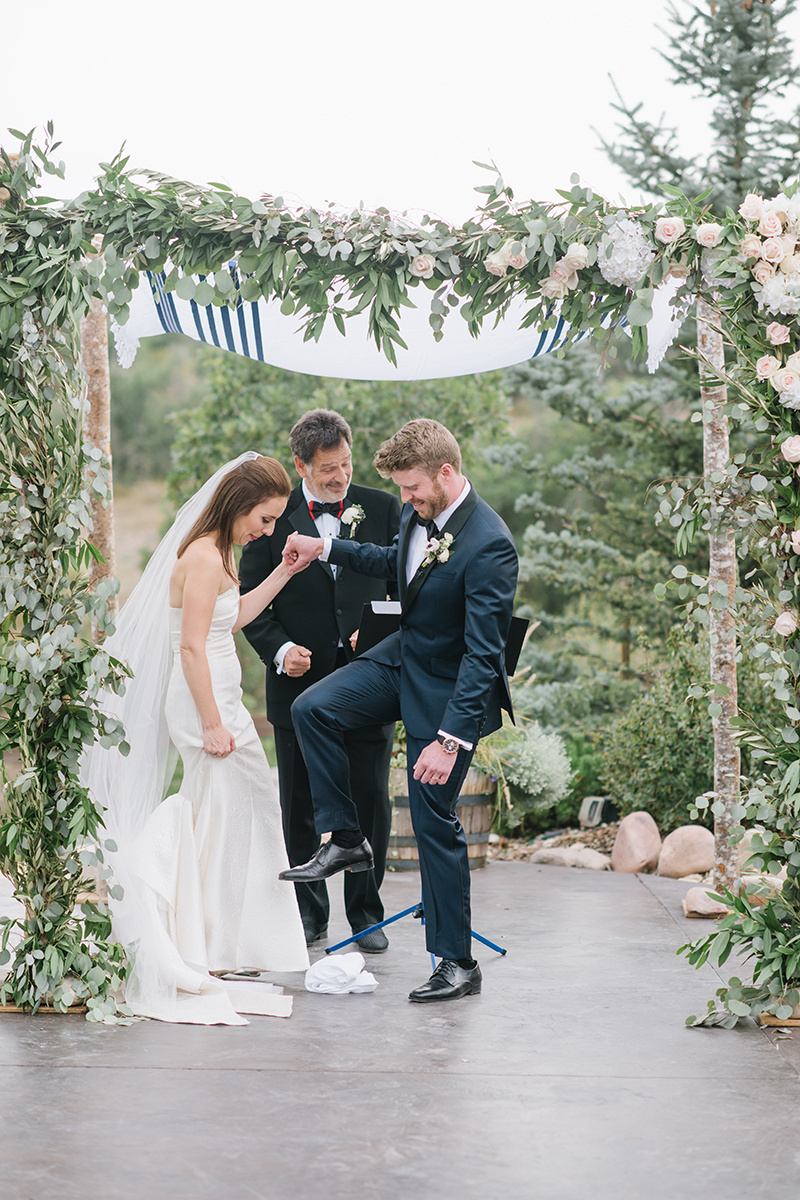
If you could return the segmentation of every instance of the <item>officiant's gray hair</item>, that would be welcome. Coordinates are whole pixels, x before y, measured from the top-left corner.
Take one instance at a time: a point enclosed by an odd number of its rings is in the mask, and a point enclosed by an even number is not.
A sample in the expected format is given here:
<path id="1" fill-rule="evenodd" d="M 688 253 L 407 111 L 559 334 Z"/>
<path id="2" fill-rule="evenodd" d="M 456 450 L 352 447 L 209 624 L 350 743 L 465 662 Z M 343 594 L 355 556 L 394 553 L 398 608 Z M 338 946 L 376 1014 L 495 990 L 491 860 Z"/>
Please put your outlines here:
<path id="1" fill-rule="evenodd" d="M 409 422 L 379 447 L 374 459 L 374 467 L 384 479 L 396 472 L 417 469 L 422 470 L 431 477 L 435 476 L 443 465 L 450 464 L 460 473 L 461 467 L 461 452 L 457 441 L 446 427 L 433 419 L 419 418 Z"/>
<path id="2" fill-rule="evenodd" d="M 320 449 L 326 451 L 337 448 L 342 441 L 352 448 L 352 431 L 347 421 L 336 411 L 323 408 L 316 408 L 305 413 L 294 425 L 289 436 L 290 449 L 293 455 L 306 465 L 312 464 L 316 452 Z"/>

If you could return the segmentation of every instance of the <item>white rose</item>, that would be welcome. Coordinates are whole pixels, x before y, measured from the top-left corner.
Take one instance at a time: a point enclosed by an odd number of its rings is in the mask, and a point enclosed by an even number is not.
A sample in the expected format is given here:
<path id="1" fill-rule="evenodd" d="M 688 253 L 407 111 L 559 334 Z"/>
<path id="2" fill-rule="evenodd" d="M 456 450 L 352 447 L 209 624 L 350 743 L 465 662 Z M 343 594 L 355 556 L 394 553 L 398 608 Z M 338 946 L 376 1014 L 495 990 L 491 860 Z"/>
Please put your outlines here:
<path id="1" fill-rule="evenodd" d="M 796 631 L 798 624 L 797 620 L 791 612 L 785 611 L 779 615 L 774 623 L 773 628 L 777 633 L 785 637 L 791 636 Z"/>
<path id="2" fill-rule="evenodd" d="M 785 461 L 792 463 L 800 463 L 800 435 L 793 435 L 781 442 L 780 452 Z"/>
<path id="3" fill-rule="evenodd" d="M 764 213 L 764 203 L 763 198 L 755 194 L 747 194 L 744 200 L 738 210 L 739 215 L 745 219 L 751 221 L 760 220 Z"/>
<path id="4" fill-rule="evenodd" d="M 658 240 L 665 244 L 670 244 L 676 241 L 682 236 L 685 231 L 685 223 L 683 219 L 679 217 L 663 217 L 656 220 L 655 235 Z"/>
<path id="5" fill-rule="evenodd" d="M 540 290 L 543 296 L 550 299 L 562 299 L 568 290 L 566 285 L 563 280 L 551 275 L 542 284 Z"/>
<path id="6" fill-rule="evenodd" d="M 748 234 L 742 241 L 740 247 L 740 253 L 745 258 L 760 258 L 762 242 L 760 238 L 754 234 Z"/>
<path id="7" fill-rule="evenodd" d="M 551 273 L 551 278 L 563 283 L 567 290 L 575 290 L 578 286 L 579 282 L 576 270 L 568 264 L 565 258 L 557 262 Z"/>
<path id="8" fill-rule="evenodd" d="M 789 342 L 790 338 L 790 331 L 788 327 L 777 322 L 773 322 L 767 326 L 766 333 L 767 338 L 773 346 L 783 345 Z"/>
<path id="9" fill-rule="evenodd" d="M 504 258 L 498 250 L 486 256 L 484 260 L 484 266 L 489 273 L 495 276 L 501 277 L 506 275 L 507 271 L 508 263 L 505 257 Z"/>
<path id="10" fill-rule="evenodd" d="M 760 261 L 753 269 L 753 276 L 758 283 L 762 285 L 774 276 L 774 269 L 768 262 Z"/>
<path id="11" fill-rule="evenodd" d="M 520 239 L 512 238 L 506 242 L 502 248 L 508 266 L 518 270 L 523 268 L 528 265 L 528 260 L 523 246 L 520 251 L 516 254 L 511 251 L 514 244 L 521 244 Z"/>
<path id="12" fill-rule="evenodd" d="M 791 370 L 800 373 L 800 352 L 795 352 L 794 354 L 790 355 L 786 362 L 785 366 Z"/>
<path id="13" fill-rule="evenodd" d="M 790 537 L 790 541 L 792 550 L 795 554 L 800 555 L 800 530 L 792 530 Z"/>
<path id="14" fill-rule="evenodd" d="M 709 222 L 697 226 L 694 233 L 695 241 L 701 246 L 708 248 L 714 247 L 718 245 L 723 228 L 721 225 Z"/>
<path id="15" fill-rule="evenodd" d="M 800 270 L 800 255 L 792 254 L 781 260 L 779 267 L 779 271 L 785 274 L 797 274 Z"/>
<path id="16" fill-rule="evenodd" d="M 758 359 L 755 365 L 756 377 L 761 380 L 771 379 L 781 368 L 781 363 L 779 359 L 771 355 L 764 355 Z"/>
<path id="17" fill-rule="evenodd" d="M 450 550 L 446 549 L 442 549 L 438 555 L 438 560 L 441 564 L 447 562 L 450 556 Z"/>
<path id="18" fill-rule="evenodd" d="M 774 212 L 767 212 L 761 217 L 758 227 L 758 232 L 763 236 L 767 238 L 779 237 L 783 231 L 783 224 L 779 215 Z"/>
<path id="19" fill-rule="evenodd" d="M 763 243 L 761 249 L 761 256 L 764 261 L 771 264 L 777 264 L 787 257 L 787 252 L 782 238 L 778 237 L 769 237 Z"/>
<path id="20" fill-rule="evenodd" d="M 413 259 L 409 268 L 410 274 L 419 278 L 427 279 L 432 277 L 435 269 L 436 261 L 431 255 L 425 254 L 420 254 Z"/>
<path id="21" fill-rule="evenodd" d="M 561 261 L 570 266 L 573 271 L 584 269 L 588 266 L 588 250 L 587 246 L 581 243 L 573 243 L 568 246 L 566 253 Z"/>
<path id="22" fill-rule="evenodd" d="M 775 388 L 781 392 L 797 392 L 800 388 L 800 374 L 799 372 L 787 366 L 776 371 L 770 376 L 770 381 Z"/>

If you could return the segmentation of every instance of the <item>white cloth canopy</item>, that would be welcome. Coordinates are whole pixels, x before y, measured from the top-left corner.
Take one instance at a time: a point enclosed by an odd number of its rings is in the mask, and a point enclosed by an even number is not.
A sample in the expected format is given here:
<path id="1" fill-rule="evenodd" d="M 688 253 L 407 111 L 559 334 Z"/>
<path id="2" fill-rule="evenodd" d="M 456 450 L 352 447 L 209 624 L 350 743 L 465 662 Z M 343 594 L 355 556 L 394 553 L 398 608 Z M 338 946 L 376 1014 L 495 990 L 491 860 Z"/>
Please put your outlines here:
<path id="1" fill-rule="evenodd" d="M 550 331 L 534 327 L 519 329 L 529 303 L 523 298 L 514 298 L 502 319 L 488 318 L 476 339 L 456 308 L 445 319 L 443 340 L 435 341 L 429 321 L 432 292 L 420 285 L 409 294 L 416 308 L 402 308 L 398 315 L 400 334 L 409 349 L 396 348 L 397 366 L 392 365 L 369 337 L 367 311 L 347 320 L 344 337 L 330 320 L 317 340 L 304 341 L 299 317 L 281 313 L 279 300 L 239 301 L 235 308 L 198 305 L 163 290 L 164 275 L 147 272 L 131 300 L 129 320 L 122 326 L 112 320 L 118 360 L 123 368 L 133 364 L 142 337 L 176 332 L 286 370 L 324 377 L 367 380 L 424 380 L 480 373 L 514 365 L 560 348 L 566 341 L 570 326 L 561 318 Z M 653 319 L 648 329 L 648 367 L 653 372 L 678 332 L 669 303 L 677 283 L 671 281 L 656 293 Z M 580 333 L 577 340 L 590 336 Z"/>

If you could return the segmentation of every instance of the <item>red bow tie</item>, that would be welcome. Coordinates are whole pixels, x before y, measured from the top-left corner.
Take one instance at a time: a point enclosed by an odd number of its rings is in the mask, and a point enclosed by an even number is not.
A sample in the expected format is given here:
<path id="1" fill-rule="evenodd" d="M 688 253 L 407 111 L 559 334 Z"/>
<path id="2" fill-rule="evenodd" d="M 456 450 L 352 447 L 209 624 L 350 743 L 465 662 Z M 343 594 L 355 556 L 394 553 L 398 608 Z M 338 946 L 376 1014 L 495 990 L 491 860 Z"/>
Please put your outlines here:
<path id="1" fill-rule="evenodd" d="M 309 500 L 309 510 L 311 518 L 315 520 L 324 513 L 329 513 L 339 519 L 341 518 L 344 508 L 344 501 L 332 502 L 323 502 L 315 500 Z"/>

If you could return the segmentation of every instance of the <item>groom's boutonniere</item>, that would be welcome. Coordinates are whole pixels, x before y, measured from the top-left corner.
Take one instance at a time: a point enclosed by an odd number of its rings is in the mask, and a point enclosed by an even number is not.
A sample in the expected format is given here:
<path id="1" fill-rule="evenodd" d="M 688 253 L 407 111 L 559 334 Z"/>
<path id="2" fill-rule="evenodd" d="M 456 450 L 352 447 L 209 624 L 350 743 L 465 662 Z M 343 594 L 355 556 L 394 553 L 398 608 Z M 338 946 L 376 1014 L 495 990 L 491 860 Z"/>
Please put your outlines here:
<path id="1" fill-rule="evenodd" d="M 431 538 L 426 544 L 424 557 L 420 566 L 425 567 L 434 562 L 445 563 L 449 559 L 454 538 L 451 533 L 444 533 L 441 538 Z"/>
<path id="2" fill-rule="evenodd" d="M 362 506 L 356 503 L 349 506 L 341 515 L 340 520 L 343 523 L 350 526 L 350 530 L 349 537 L 352 539 L 355 535 L 358 525 L 364 520 L 366 515 Z"/>

